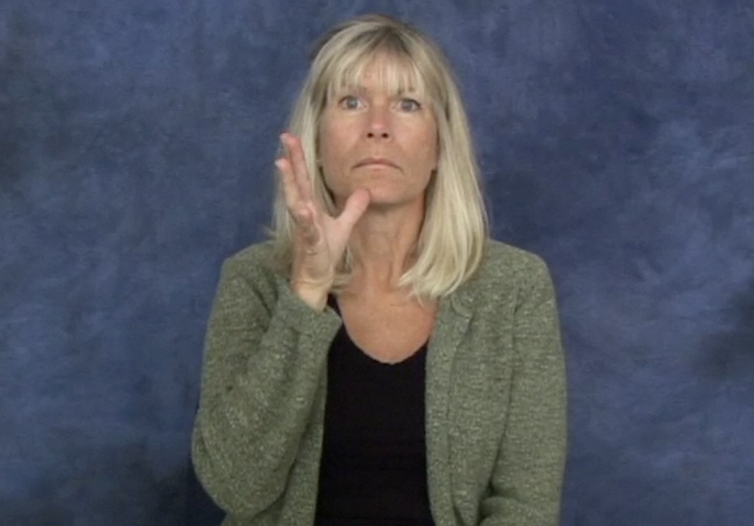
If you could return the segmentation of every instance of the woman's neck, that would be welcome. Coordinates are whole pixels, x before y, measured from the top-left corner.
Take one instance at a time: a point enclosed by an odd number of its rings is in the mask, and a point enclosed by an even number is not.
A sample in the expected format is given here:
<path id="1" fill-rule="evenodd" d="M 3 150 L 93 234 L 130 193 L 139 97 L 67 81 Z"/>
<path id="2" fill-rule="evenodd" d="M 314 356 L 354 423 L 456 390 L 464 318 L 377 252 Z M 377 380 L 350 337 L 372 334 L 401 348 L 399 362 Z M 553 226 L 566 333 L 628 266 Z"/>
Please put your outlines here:
<path id="1" fill-rule="evenodd" d="M 423 220 L 423 213 L 404 211 L 385 211 L 369 209 L 354 227 L 349 244 L 353 257 L 353 284 L 360 289 L 388 292 L 397 289 L 400 278 L 414 262 L 415 252 Z"/>

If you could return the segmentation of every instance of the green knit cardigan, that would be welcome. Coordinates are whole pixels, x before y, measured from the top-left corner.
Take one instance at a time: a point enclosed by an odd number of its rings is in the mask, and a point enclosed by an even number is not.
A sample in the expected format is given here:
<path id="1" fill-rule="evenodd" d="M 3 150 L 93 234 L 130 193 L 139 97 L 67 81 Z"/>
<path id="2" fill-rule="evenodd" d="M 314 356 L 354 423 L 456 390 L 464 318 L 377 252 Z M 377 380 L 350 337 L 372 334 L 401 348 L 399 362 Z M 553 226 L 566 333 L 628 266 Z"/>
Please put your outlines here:
<path id="1" fill-rule="evenodd" d="M 429 342 L 426 369 L 426 435 L 429 497 L 436 526 L 554 526 L 558 524 L 566 449 L 566 377 L 554 290 L 546 265 L 536 255 L 490 240 L 482 266 L 470 281 L 441 300 L 436 326 Z M 292 294 L 287 278 L 273 270 L 271 243 L 262 243 L 246 249 L 225 261 L 207 335 L 200 405 L 193 434 L 192 456 L 197 475 L 211 497 L 228 513 L 223 526 L 311 526 L 314 519 L 324 420 L 328 347 L 343 322 L 331 308 L 317 313 Z"/>

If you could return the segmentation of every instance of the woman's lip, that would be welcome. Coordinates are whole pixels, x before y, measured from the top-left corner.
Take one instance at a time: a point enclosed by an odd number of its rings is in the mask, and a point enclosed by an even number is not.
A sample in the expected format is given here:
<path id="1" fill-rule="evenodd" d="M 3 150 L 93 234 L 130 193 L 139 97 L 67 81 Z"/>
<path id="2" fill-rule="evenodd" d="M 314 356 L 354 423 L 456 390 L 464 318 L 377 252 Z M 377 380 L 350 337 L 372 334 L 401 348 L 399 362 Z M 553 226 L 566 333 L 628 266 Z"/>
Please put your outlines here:
<path id="1" fill-rule="evenodd" d="M 394 168 L 399 168 L 396 164 L 389 160 L 385 159 L 379 159 L 369 158 L 371 159 L 366 159 L 359 162 L 356 166 L 357 168 L 371 165 L 386 166 Z"/>

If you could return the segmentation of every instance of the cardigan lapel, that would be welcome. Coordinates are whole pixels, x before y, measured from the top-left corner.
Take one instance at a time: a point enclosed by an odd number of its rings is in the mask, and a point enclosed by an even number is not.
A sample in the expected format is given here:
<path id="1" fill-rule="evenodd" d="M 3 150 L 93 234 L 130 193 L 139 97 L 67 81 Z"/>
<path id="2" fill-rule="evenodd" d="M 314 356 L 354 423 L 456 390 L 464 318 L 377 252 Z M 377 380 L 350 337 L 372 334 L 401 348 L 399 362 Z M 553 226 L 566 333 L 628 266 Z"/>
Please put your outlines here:
<path id="1" fill-rule="evenodd" d="M 460 289 L 442 301 L 434 333 L 429 343 L 426 370 L 426 427 L 428 486 L 431 509 L 437 526 L 450 526 L 455 523 L 451 491 L 451 477 L 450 450 L 448 440 L 450 409 L 450 394 L 454 356 L 471 319 L 471 312 L 464 300 L 465 295 Z"/>

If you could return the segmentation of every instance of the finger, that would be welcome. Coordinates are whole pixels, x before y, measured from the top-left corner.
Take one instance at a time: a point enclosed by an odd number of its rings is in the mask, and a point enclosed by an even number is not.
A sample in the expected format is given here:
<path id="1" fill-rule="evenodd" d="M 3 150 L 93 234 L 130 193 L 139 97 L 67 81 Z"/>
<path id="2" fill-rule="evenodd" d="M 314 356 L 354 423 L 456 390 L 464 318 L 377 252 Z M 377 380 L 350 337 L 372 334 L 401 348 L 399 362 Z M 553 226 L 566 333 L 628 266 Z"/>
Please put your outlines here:
<path id="1" fill-rule="evenodd" d="M 343 210 L 338 219 L 344 227 L 350 230 L 362 216 L 368 207 L 371 200 L 371 196 L 367 189 L 357 189 L 348 197 Z"/>
<path id="2" fill-rule="evenodd" d="M 287 208 L 291 211 L 302 204 L 302 200 L 300 192 L 294 176 L 292 167 L 288 159 L 278 159 L 274 162 L 278 169 L 280 176 Z"/>
<path id="3" fill-rule="evenodd" d="M 286 204 L 288 211 L 296 226 L 296 231 L 299 238 L 307 244 L 317 244 L 321 238 L 318 227 L 316 210 L 311 205 L 301 200 L 296 200 L 293 196 L 297 190 L 291 188 L 290 193 L 286 192 Z M 293 186 L 289 179 L 290 173 L 288 176 L 284 176 L 284 181 L 288 180 L 287 185 Z M 285 172 L 281 169 L 281 173 Z"/>
<path id="4" fill-rule="evenodd" d="M 315 222 L 313 212 L 308 208 L 304 207 L 296 217 L 296 222 L 301 238 L 304 242 L 306 249 L 310 249 L 318 243 L 321 237 L 319 231 Z"/>
<path id="5" fill-rule="evenodd" d="M 299 199 L 303 199 L 306 194 L 306 189 L 302 187 L 294 165 L 292 159 L 291 148 L 291 135 L 287 133 L 282 133 L 279 138 L 283 149 L 283 157 L 277 160 L 283 162 L 279 166 L 286 169 L 286 175 L 290 177 L 291 184 L 295 186 L 295 192 Z"/>
<path id="6" fill-rule="evenodd" d="M 299 138 L 289 133 L 285 133 L 280 137 L 286 149 L 287 155 L 292 167 L 294 176 L 299 189 L 300 194 L 303 199 L 310 200 L 312 195 L 311 186 L 311 182 L 302 145 Z"/>

